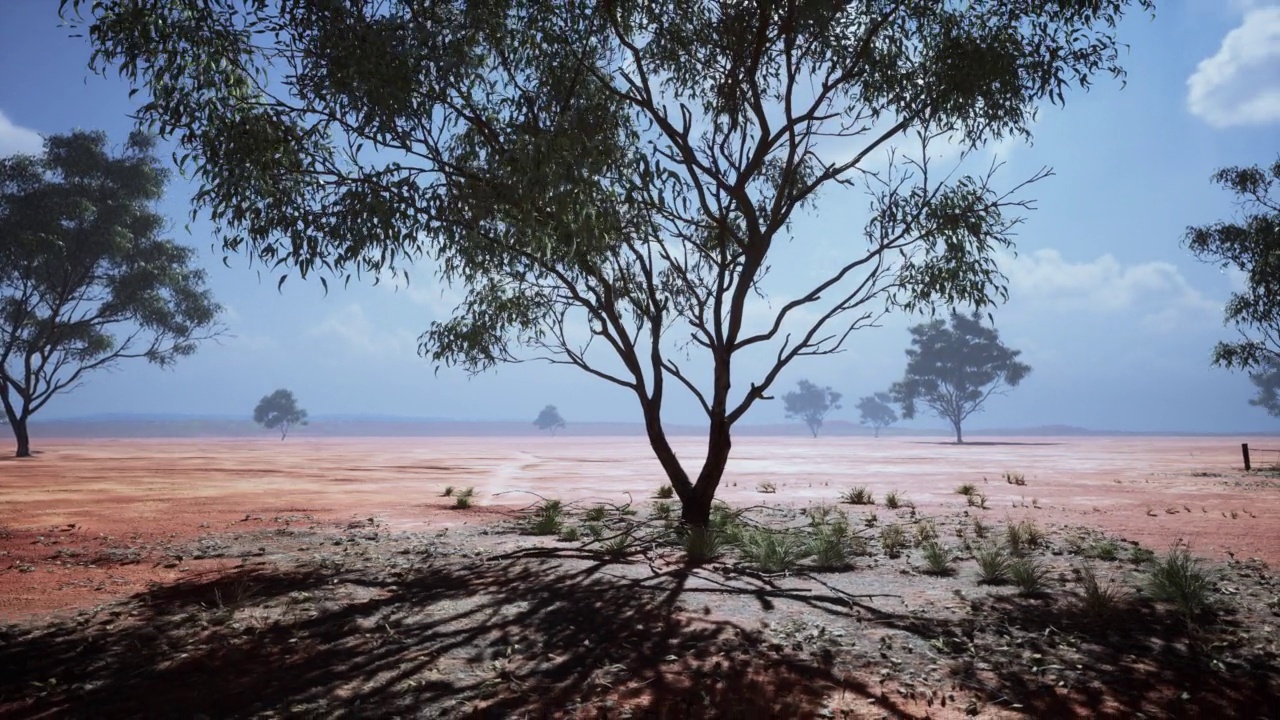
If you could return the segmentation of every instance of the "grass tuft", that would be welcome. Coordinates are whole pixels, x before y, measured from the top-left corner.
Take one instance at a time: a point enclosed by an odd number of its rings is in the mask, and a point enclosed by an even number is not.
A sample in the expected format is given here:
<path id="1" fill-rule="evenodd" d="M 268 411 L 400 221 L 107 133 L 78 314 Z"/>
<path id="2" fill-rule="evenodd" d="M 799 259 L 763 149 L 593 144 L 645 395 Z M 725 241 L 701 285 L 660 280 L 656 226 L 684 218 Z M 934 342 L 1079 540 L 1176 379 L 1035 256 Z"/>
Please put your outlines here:
<path id="1" fill-rule="evenodd" d="M 964 496 L 969 497 L 978 492 L 976 486 L 972 483 L 964 483 L 956 488 L 956 493 Z"/>
<path id="2" fill-rule="evenodd" d="M 882 548 L 890 558 L 897 558 L 903 549 L 907 546 L 908 542 L 906 533 L 900 525 L 894 524 L 883 527 L 880 534 L 880 540 Z"/>
<path id="3" fill-rule="evenodd" d="M 455 501 L 454 506 L 457 509 L 466 509 L 471 507 L 473 497 L 475 493 L 475 489 L 471 487 L 460 492 L 456 493 L 454 497 Z"/>
<path id="4" fill-rule="evenodd" d="M 925 562 L 926 572 L 930 574 L 941 575 L 950 575 L 953 571 L 952 562 L 955 556 L 953 551 L 934 540 L 929 540 L 921 546 L 922 557 Z"/>
<path id="5" fill-rule="evenodd" d="M 655 493 L 655 498 L 664 500 L 674 498 L 674 490 L 671 484 L 664 484 L 659 487 Z"/>
<path id="6" fill-rule="evenodd" d="M 1145 587 L 1154 600 L 1171 603 L 1189 622 L 1212 607 L 1213 582 L 1208 572 L 1204 570 L 1201 560 L 1192 555 L 1186 547 L 1173 547 L 1168 553 L 1154 561 L 1148 570 Z"/>
<path id="7" fill-rule="evenodd" d="M 1088 562 L 1079 568 L 1081 591 L 1079 606 L 1081 613 L 1092 621 L 1108 625 L 1130 594 L 1109 578 L 1105 583 L 1100 581 L 1093 565 Z"/>
<path id="8" fill-rule="evenodd" d="M 1006 549 L 999 545 L 989 543 L 979 548 L 973 553 L 978 566 L 978 578 L 980 583 L 997 585 L 1007 583 L 1010 578 L 1010 567 L 1012 563 L 1012 559 Z"/>
<path id="9" fill-rule="evenodd" d="M 895 510 L 908 505 L 903 496 L 896 490 L 892 490 L 885 495 L 884 504 L 888 509 Z"/>
<path id="10" fill-rule="evenodd" d="M 1019 590 L 1019 594 L 1026 596 L 1041 595 L 1047 591 L 1050 577 L 1050 568 L 1040 560 L 1028 557 L 1014 559 L 1009 565 L 1008 574 L 1010 579 Z"/>
<path id="11" fill-rule="evenodd" d="M 840 496 L 841 502 L 848 504 L 859 505 L 874 505 L 875 503 L 872 492 L 865 486 L 857 486 L 850 490 L 842 492 Z"/>
<path id="12" fill-rule="evenodd" d="M 742 534 L 738 544 L 743 557 L 749 564 L 766 573 L 779 573 L 791 571 L 801 562 L 809 556 L 811 546 L 793 533 L 760 529 L 754 529 Z"/>
<path id="13" fill-rule="evenodd" d="M 701 565 L 718 559 L 724 554 L 727 544 L 727 540 L 723 532 L 713 527 L 702 528 L 696 527 L 690 527 L 684 532 L 682 538 L 686 561 L 689 565 Z"/>

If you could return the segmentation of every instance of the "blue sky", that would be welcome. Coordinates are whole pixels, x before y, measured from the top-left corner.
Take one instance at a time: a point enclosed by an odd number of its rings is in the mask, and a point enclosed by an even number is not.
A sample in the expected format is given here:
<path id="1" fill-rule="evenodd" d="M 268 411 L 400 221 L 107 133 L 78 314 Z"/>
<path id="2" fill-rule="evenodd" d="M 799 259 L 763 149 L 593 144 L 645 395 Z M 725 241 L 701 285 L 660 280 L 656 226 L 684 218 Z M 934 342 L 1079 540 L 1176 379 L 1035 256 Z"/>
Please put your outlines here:
<path id="1" fill-rule="evenodd" d="M 1030 190 L 1037 207 L 1019 229 L 1018 256 L 1003 259 L 1012 297 L 994 315 L 1002 336 L 1035 370 L 1022 386 L 970 421 L 969 428 L 1068 424 L 1100 429 L 1168 431 L 1241 431 L 1280 428 L 1280 422 L 1246 403 L 1252 389 L 1246 377 L 1209 366 L 1210 346 L 1230 334 L 1221 323 L 1221 305 L 1238 279 L 1194 260 L 1179 245 L 1186 226 L 1228 218 L 1234 211 L 1230 196 L 1208 182 L 1220 165 L 1270 163 L 1280 151 L 1280 2 L 1229 0 L 1165 0 L 1155 20 L 1135 12 L 1120 30 L 1129 46 L 1127 88 L 1109 80 L 1068 98 L 1067 108 L 1042 111 L 1032 145 L 1007 144 L 985 151 L 1005 161 L 1000 181 L 1010 186 L 1047 164 L 1056 174 Z M 124 365 L 47 406 L 45 418 L 101 413 L 249 414 L 256 399 L 278 387 L 290 387 L 313 415 L 357 413 L 478 419 L 532 419 L 545 403 L 557 404 L 568 421 L 638 421 L 638 408 L 628 395 L 574 371 L 535 364 L 503 367 L 475 379 L 447 368 L 437 372 L 415 353 L 417 335 L 452 306 L 430 277 L 421 274 L 410 288 L 355 286 L 324 296 L 318 283 L 289 282 L 279 294 L 273 277 L 261 276 L 240 256 L 225 268 L 204 224 L 182 232 L 192 187 L 178 180 L 164 205 L 183 241 L 200 249 L 231 335 L 166 372 L 143 365 Z M 101 129 L 120 139 L 130 130 L 128 87 L 87 72 L 88 46 L 59 25 L 53 0 L 8 0 L 0 5 L 0 153 L 39 151 L 40 135 L 78 128 Z M 780 391 L 803 377 L 838 388 L 852 399 L 887 387 L 902 371 L 909 326 L 920 319 L 895 315 L 876 328 L 857 332 L 846 354 L 799 363 L 790 370 Z M 840 247 L 864 200 L 827 194 L 779 259 L 775 288 L 785 297 Z M 781 402 L 756 405 L 746 422 L 782 421 Z M 682 399 L 673 406 L 672 420 L 697 421 L 693 404 Z M 852 401 L 834 417 L 856 420 Z M 937 419 L 921 418 L 916 426 L 942 427 Z M 746 362 L 742 385 L 758 371 Z"/>

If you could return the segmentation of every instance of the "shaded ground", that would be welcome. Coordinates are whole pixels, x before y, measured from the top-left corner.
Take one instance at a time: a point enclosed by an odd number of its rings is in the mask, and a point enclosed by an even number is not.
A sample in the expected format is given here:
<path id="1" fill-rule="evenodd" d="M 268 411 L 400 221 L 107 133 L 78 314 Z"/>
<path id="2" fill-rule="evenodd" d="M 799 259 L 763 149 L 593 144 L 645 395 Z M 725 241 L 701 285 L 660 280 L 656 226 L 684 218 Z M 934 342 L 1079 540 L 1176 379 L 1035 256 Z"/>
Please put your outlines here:
<path id="1" fill-rule="evenodd" d="M 851 568 L 822 573 L 804 564 L 772 575 L 733 553 L 705 567 L 687 568 L 646 482 L 653 470 L 633 442 L 445 441 L 93 443 L 52 447 L 36 461 L 0 463 L 0 617 L 22 622 L 0 628 L 0 717 L 1082 717 L 1279 717 L 1280 581 L 1266 563 L 1280 553 L 1278 478 L 1232 470 L 1232 445 L 1215 441 L 1069 440 L 1052 446 L 936 447 L 872 440 L 745 442 L 723 496 L 759 523 L 800 532 L 816 521 L 801 509 L 866 484 L 878 506 L 839 506 L 853 529 Z M 1117 535 L 1159 551 L 1180 538 L 1215 559 L 1211 591 L 1217 610 L 1188 622 L 1141 592 L 1147 557 Z M 975 551 L 1026 519 L 1047 536 L 1027 552 L 1046 566 L 1045 591 L 1024 597 L 1009 586 L 979 584 Z M 570 541 L 521 534 L 530 497 L 521 488 L 571 502 L 563 524 L 586 538 Z M 1081 570 L 1090 566 L 1125 592 L 1105 614 L 1085 612 Z M 927 575 L 922 548 L 926 528 L 958 557 L 950 575 Z M 476 506 L 459 511 L 444 486 L 476 487 Z M 889 525 L 903 528 L 907 545 L 892 553 L 880 541 Z M 987 497 L 985 510 L 954 492 L 962 481 Z M 911 502 L 893 511 L 882 503 L 894 488 Z"/>

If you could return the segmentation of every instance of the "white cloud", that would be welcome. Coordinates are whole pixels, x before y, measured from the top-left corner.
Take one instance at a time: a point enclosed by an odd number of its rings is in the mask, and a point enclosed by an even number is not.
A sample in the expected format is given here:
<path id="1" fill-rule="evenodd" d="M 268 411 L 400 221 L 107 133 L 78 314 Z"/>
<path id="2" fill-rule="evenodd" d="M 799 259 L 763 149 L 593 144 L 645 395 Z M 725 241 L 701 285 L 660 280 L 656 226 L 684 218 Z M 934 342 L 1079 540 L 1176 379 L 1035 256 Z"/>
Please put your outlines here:
<path id="1" fill-rule="evenodd" d="M 1216 54 L 1200 62 L 1196 70 L 1187 80 L 1189 111 L 1215 128 L 1280 123 L 1280 7 L 1254 7 L 1247 11 L 1240 25 L 1226 34 Z"/>
<path id="2" fill-rule="evenodd" d="M 0 158 L 19 153 L 28 154 L 37 154 L 43 151 L 43 141 L 41 137 L 36 131 L 15 124 L 0 110 Z"/>
<path id="3" fill-rule="evenodd" d="M 393 359 L 414 358 L 416 351 L 416 337 L 414 333 L 402 330 L 388 332 L 377 327 L 368 317 L 360 304 L 352 303 L 331 314 L 322 322 L 308 332 L 311 337 L 334 340 L 349 350 L 361 354 Z"/>
<path id="4" fill-rule="evenodd" d="M 1089 262 L 1069 262 L 1057 250 L 1043 249 L 1016 257 L 1008 256 L 1001 258 L 1001 268 L 1009 279 L 1011 304 L 1031 303 L 1065 311 L 1112 315 L 1122 313 L 1136 314 L 1142 326 L 1156 332 L 1169 332 L 1191 324 L 1203 324 L 1220 320 L 1222 305 L 1207 298 L 1191 285 L 1173 264 L 1163 261 L 1152 261 L 1125 266 L 1109 253 Z"/>

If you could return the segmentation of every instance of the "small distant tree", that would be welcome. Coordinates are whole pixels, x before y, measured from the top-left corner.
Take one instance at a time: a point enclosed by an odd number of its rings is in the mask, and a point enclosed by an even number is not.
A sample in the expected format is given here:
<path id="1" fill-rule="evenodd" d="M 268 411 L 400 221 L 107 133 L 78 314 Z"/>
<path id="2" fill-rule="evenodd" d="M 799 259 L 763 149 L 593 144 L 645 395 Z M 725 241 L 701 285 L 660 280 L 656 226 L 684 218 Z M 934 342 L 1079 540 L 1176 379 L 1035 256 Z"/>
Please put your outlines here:
<path id="1" fill-rule="evenodd" d="M 1238 222 L 1218 222 L 1211 225 L 1188 228 L 1184 243 L 1202 261 L 1236 269 L 1245 274 L 1245 289 L 1231 295 L 1224 308 L 1225 322 L 1236 327 L 1241 338 L 1234 342 L 1219 342 L 1214 349 L 1212 359 L 1215 364 L 1229 368 L 1266 370 L 1280 360 L 1280 157 L 1269 167 L 1229 167 L 1218 170 L 1212 179 L 1235 194 L 1243 213 Z"/>
<path id="2" fill-rule="evenodd" d="M 1250 405 L 1263 408 L 1272 416 L 1280 417 L 1280 361 L 1270 361 L 1261 372 L 1251 373 L 1250 378 L 1257 389 L 1257 396 L 1249 401 Z"/>
<path id="3" fill-rule="evenodd" d="M 288 432 L 293 426 L 302 426 L 307 424 L 307 411 L 299 407 L 293 393 L 286 389 L 279 389 L 268 395 L 264 396 L 259 402 L 254 411 L 254 421 L 267 429 L 280 429 L 282 442 L 286 437 Z"/>
<path id="4" fill-rule="evenodd" d="M 195 251 L 164 236 L 168 220 L 154 209 L 164 193 L 167 174 L 154 154 L 155 139 L 141 133 L 132 133 L 118 153 L 110 153 L 105 133 L 78 131 L 46 138 L 41 156 L 19 155 L 0 158 L 0 408 L 16 439 L 16 456 L 31 456 L 28 420 L 57 395 L 80 387 L 91 374 L 137 358 L 165 368 L 196 351 L 198 344 L 219 334 L 217 319 L 220 310 L 206 286 L 206 274 L 195 266 Z"/>
<path id="5" fill-rule="evenodd" d="M 874 436 L 878 438 L 880 429 L 885 428 L 898 421 L 898 415 L 891 406 L 892 398 L 888 392 L 879 392 L 861 398 L 856 407 L 860 414 L 860 423 L 872 427 L 874 432 Z"/>
<path id="6" fill-rule="evenodd" d="M 799 380 L 797 390 L 786 393 L 783 397 L 785 405 L 786 417 L 790 419 L 801 419 L 808 427 L 815 439 L 823 425 L 825 416 L 832 410 L 839 409 L 842 395 L 829 387 L 820 387 L 807 380 Z"/>
<path id="7" fill-rule="evenodd" d="M 890 394 L 902 407 L 904 419 L 913 419 L 921 402 L 935 413 L 952 424 L 957 443 L 963 443 L 962 422 L 981 408 L 988 398 L 1018 385 L 1032 370 L 1029 366 L 1018 361 L 1020 351 L 1010 349 L 1001 344 L 996 328 L 984 326 L 977 311 L 968 317 L 953 311 L 949 323 L 937 320 L 911 328 L 912 347 L 907 350 L 908 363 L 903 380 L 891 386 Z"/>
<path id="8" fill-rule="evenodd" d="M 534 421 L 534 425 L 541 430 L 550 430 L 554 437 L 556 430 L 566 427 L 566 423 L 554 405 L 547 405 L 542 410 Z"/>

